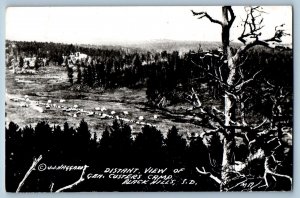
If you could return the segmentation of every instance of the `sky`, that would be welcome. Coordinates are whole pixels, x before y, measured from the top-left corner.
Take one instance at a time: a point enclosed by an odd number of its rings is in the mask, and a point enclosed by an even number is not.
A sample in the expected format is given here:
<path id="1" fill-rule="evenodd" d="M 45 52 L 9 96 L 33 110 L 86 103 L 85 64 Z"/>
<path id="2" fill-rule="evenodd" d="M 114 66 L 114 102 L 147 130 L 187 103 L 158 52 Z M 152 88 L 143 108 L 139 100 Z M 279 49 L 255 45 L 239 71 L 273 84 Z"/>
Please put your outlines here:
<path id="1" fill-rule="evenodd" d="M 190 10 L 208 12 L 213 18 L 221 20 L 221 7 L 210 6 L 206 7 L 200 6 L 176 6 L 172 7 L 162 6 L 149 6 L 147 7 L 8 7 L 6 11 L 6 39 L 13 40 L 34 41 L 58 42 L 80 44 L 113 44 L 136 43 L 163 39 L 185 41 L 221 41 L 221 26 L 216 24 L 210 23 L 208 19 L 197 19 L 197 17 L 193 16 Z M 263 8 L 265 12 L 263 22 L 265 26 L 262 36 L 266 38 L 273 35 L 275 26 L 284 23 L 286 31 L 292 34 L 292 6 L 268 6 Z M 244 7 L 233 7 L 236 16 L 237 16 L 231 31 L 231 40 L 235 41 L 242 31 L 240 24 L 245 15 Z M 292 43 L 292 35 L 283 39 L 284 43 Z"/>

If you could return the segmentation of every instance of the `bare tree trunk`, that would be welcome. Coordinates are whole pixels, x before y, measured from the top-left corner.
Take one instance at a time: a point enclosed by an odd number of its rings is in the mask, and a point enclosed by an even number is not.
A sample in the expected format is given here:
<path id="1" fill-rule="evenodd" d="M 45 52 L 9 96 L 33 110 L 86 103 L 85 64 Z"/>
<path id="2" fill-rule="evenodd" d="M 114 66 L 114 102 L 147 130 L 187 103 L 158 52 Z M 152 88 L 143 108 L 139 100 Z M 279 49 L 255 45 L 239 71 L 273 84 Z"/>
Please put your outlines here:
<path id="1" fill-rule="evenodd" d="M 230 172 L 232 172 L 230 169 L 235 166 L 234 165 L 235 161 L 234 157 L 235 139 L 235 129 L 230 127 L 235 120 L 235 117 L 236 103 L 235 99 L 227 94 L 225 94 L 225 99 L 224 104 L 225 108 L 224 112 L 225 116 L 225 126 L 229 128 L 226 129 L 226 135 L 224 136 L 223 149 L 222 169 L 221 176 L 222 183 L 221 190 L 224 190 L 230 179 Z"/>
<path id="2" fill-rule="evenodd" d="M 244 99 L 243 94 L 243 92 L 240 97 L 240 111 L 239 109 L 240 113 L 240 117 L 242 125 L 243 126 L 247 126 L 247 124 L 245 116 L 245 107 L 246 109 L 245 103 L 247 99 Z"/>
<path id="3" fill-rule="evenodd" d="M 229 44 L 229 32 L 230 28 L 228 16 L 229 12 L 228 7 L 224 6 L 222 9 L 223 20 L 222 31 L 222 40 L 224 55 L 227 56 L 227 60 L 229 71 L 227 80 L 227 84 L 229 88 L 225 94 L 224 104 L 225 126 L 229 128 L 226 129 L 226 134 L 224 138 L 223 147 L 223 157 L 222 162 L 221 181 L 222 179 L 221 191 L 225 190 L 228 183 L 230 179 L 230 172 L 232 172 L 230 169 L 234 166 L 234 162 L 235 134 L 235 129 L 230 127 L 232 123 L 236 121 L 236 117 L 235 113 L 236 109 L 236 98 L 229 94 L 230 90 L 233 86 L 234 81 L 236 77 L 236 71 L 235 62 L 232 55 Z"/>
<path id="4" fill-rule="evenodd" d="M 225 6 L 223 6 L 222 9 L 222 15 L 223 19 L 222 26 L 222 42 L 223 52 L 225 56 L 227 55 L 227 51 L 229 47 L 229 42 L 230 42 L 229 40 L 230 28 L 228 24 L 228 8 Z"/>

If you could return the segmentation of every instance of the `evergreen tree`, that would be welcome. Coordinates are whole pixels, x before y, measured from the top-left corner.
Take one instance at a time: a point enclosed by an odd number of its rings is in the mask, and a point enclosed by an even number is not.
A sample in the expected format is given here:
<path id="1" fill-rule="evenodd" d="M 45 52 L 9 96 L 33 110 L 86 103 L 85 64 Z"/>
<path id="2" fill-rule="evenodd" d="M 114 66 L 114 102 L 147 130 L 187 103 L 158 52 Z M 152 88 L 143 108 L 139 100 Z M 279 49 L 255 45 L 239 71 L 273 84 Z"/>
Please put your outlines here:
<path id="1" fill-rule="evenodd" d="M 24 60 L 22 56 L 20 56 L 19 64 L 19 68 L 20 66 L 22 68 L 24 65 Z"/>
<path id="2" fill-rule="evenodd" d="M 84 68 L 83 71 L 82 75 L 83 79 L 82 82 L 83 84 L 88 85 L 88 80 L 89 82 L 88 78 L 89 80 L 88 72 L 86 68 Z"/>
<path id="3" fill-rule="evenodd" d="M 100 149 L 104 151 L 109 151 L 107 150 L 111 149 L 111 145 L 110 134 L 108 127 L 107 126 L 102 134 L 102 136 L 100 142 Z"/>
<path id="4" fill-rule="evenodd" d="M 178 165 L 183 164 L 186 150 L 186 141 L 178 132 L 177 128 L 174 125 L 168 132 L 166 140 L 165 140 L 167 152 L 167 156 L 169 159 L 169 163 L 171 163 L 173 165 Z"/>
<path id="5" fill-rule="evenodd" d="M 209 163 L 209 157 L 207 148 L 200 137 L 196 137 L 198 138 L 193 138 L 190 142 L 190 143 L 187 154 L 188 164 L 189 166 L 194 167 L 202 167 L 209 168 L 211 167 Z"/>
<path id="6" fill-rule="evenodd" d="M 152 166 L 150 165 L 163 166 L 164 164 L 164 154 L 163 145 L 164 141 L 163 136 L 159 130 L 158 130 L 154 127 L 146 125 L 142 129 L 142 133 L 139 133 L 136 138 L 134 144 L 134 149 L 136 154 L 135 158 L 139 163 L 142 166 Z"/>
<path id="7" fill-rule="evenodd" d="M 71 161 L 77 159 L 78 156 L 77 155 L 76 151 L 78 147 L 77 142 L 78 139 L 76 134 L 77 134 L 73 127 L 70 127 L 68 123 L 66 122 L 65 121 L 62 133 L 62 141 L 61 139 L 62 145 L 62 149 L 64 152 L 63 156 L 65 157 L 65 161 L 66 160 L 70 159 Z M 68 144 L 65 143 L 68 142 Z"/>
<path id="8" fill-rule="evenodd" d="M 94 83 L 94 75 L 93 70 L 91 65 L 89 65 L 87 71 L 87 84 L 89 87 L 93 87 Z"/>
<path id="9" fill-rule="evenodd" d="M 91 135 L 91 133 L 86 122 L 85 122 L 83 118 L 80 123 L 78 128 L 76 130 L 77 132 L 74 138 L 75 138 L 75 145 L 77 146 L 76 151 L 80 157 L 81 156 L 83 159 L 87 159 L 89 157 L 87 154 L 89 150 Z"/>
<path id="10" fill-rule="evenodd" d="M 97 157 L 99 153 L 99 146 L 97 134 L 98 133 L 94 132 L 90 140 L 88 148 L 88 152 L 87 155 L 88 153 L 90 163 L 94 164 L 97 163 L 98 160 Z"/>
<path id="11" fill-rule="evenodd" d="M 37 156 L 44 153 L 48 153 L 52 150 L 50 149 L 53 145 L 53 133 L 52 129 L 47 122 L 43 121 L 38 123 L 37 124 L 35 128 L 34 145 L 36 145 L 36 152 L 33 156 Z"/>
<path id="12" fill-rule="evenodd" d="M 78 128 L 77 129 L 77 133 L 79 137 L 82 141 L 87 142 L 90 140 L 91 136 L 88 126 L 87 122 L 84 121 L 84 119 L 82 119 Z"/>
<path id="13" fill-rule="evenodd" d="M 111 158 L 120 165 L 127 165 L 128 167 L 128 164 L 131 160 L 131 154 L 132 144 L 131 131 L 130 127 L 126 124 L 119 120 L 114 120 L 113 125 L 111 128 L 111 132 L 110 137 L 112 149 L 111 151 L 111 155 L 115 157 Z"/>
<path id="14" fill-rule="evenodd" d="M 69 81 L 72 86 L 73 84 L 73 69 L 69 66 L 67 66 L 67 69 Z"/>
<path id="15" fill-rule="evenodd" d="M 81 84 L 82 80 L 82 74 L 80 64 L 78 60 L 77 61 L 76 65 L 77 67 L 77 83 L 80 84 Z"/>
<path id="16" fill-rule="evenodd" d="M 99 148 L 98 164 L 104 167 L 112 165 L 111 160 L 111 158 L 115 156 L 112 156 L 111 157 L 111 153 L 112 147 L 111 140 L 109 127 L 106 127 L 103 133 L 102 134 L 100 141 Z"/>
<path id="17" fill-rule="evenodd" d="M 19 165 L 21 161 L 22 163 L 22 152 L 21 152 L 23 149 L 20 140 L 21 140 L 18 136 L 19 131 L 19 127 L 16 123 L 10 122 L 8 128 L 5 128 L 5 134 L 6 138 L 5 145 L 6 158 L 5 163 L 6 163 L 5 172 L 6 176 L 5 178 L 6 186 L 6 190 L 12 192 L 13 190 L 14 192 L 17 187 L 16 183 L 21 176 L 20 174 L 21 170 L 21 168 Z"/>
<path id="18" fill-rule="evenodd" d="M 34 63 L 34 67 L 36 71 L 37 70 L 39 69 L 39 60 L 37 56 Z"/>

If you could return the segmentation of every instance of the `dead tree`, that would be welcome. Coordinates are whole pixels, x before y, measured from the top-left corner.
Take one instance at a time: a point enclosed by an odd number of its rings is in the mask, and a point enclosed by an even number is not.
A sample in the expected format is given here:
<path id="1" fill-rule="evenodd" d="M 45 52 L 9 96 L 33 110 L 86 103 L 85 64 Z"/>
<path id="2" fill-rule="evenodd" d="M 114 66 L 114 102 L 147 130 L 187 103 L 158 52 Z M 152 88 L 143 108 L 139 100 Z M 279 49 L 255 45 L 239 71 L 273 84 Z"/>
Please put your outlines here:
<path id="1" fill-rule="evenodd" d="M 238 111 L 237 104 L 241 106 L 239 111 L 243 111 L 244 101 L 242 100 L 245 89 L 261 72 L 261 70 L 254 73 L 251 78 L 245 79 L 240 67 L 244 64 L 245 58 L 245 52 L 251 48 L 259 45 L 267 47 L 275 47 L 275 43 L 280 43 L 282 37 L 288 35 L 282 28 L 283 24 L 275 27 L 274 35 L 270 38 L 266 39 L 261 39 L 263 24 L 263 17 L 260 15 L 264 12 L 261 7 L 245 7 L 246 17 L 243 21 L 243 29 L 238 39 L 242 44 L 242 46 L 238 48 L 236 52 L 232 49 L 230 41 L 230 30 L 236 17 L 234 12 L 231 6 L 222 6 L 222 20 L 215 19 L 206 12 L 196 12 L 192 11 L 193 15 L 199 17 L 199 19 L 209 19 L 211 22 L 221 26 L 222 30 L 221 36 L 222 40 L 222 45 L 224 57 L 224 61 L 228 68 L 228 73 L 224 80 L 213 74 L 209 74 L 217 80 L 224 90 L 224 108 L 222 112 L 224 119 L 220 119 L 217 115 L 215 111 L 206 109 L 198 106 L 197 108 L 202 108 L 203 113 L 210 115 L 219 124 L 213 132 L 222 132 L 224 136 L 223 145 L 223 155 L 220 188 L 221 191 L 227 189 L 227 186 L 231 179 L 235 162 L 234 150 L 236 143 L 235 144 L 236 129 L 241 128 L 247 129 L 260 127 L 263 125 L 259 124 L 255 127 L 248 127 L 244 118 L 244 112 L 239 112 Z M 241 115 L 242 120 L 237 120 L 237 113 Z M 197 104 L 201 104 L 200 100 Z M 264 120 L 262 124 L 266 124 Z"/>

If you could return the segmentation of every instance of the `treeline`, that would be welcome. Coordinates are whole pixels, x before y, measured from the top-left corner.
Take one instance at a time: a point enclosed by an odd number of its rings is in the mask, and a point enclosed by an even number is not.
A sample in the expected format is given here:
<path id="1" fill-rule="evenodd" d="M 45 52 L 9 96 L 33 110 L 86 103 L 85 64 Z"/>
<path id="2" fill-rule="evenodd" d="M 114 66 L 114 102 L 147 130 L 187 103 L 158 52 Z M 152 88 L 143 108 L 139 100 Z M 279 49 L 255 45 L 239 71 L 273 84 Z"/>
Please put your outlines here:
<path id="1" fill-rule="evenodd" d="M 76 68 L 69 72 L 77 71 L 77 76 L 72 76 L 73 80 L 69 82 L 73 82 L 76 84 L 83 84 L 94 88 L 98 87 L 111 88 L 124 87 L 135 88 L 146 87 L 150 90 L 152 87 L 160 92 L 164 92 L 163 89 L 170 90 L 174 89 L 178 84 L 186 84 L 191 81 L 191 79 L 199 77 L 198 73 L 201 73 L 197 67 L 191 66 L 188 70 L 186 69 L 188 60 L 185 58 L 180 58 L 178 51 L 171 53 L 163 52 L 156 55 L 153 60 L 151 55 L 145 60 L 141 54 L 137 53 L 133 54 L 133 58 L 131 62 L 127 64 L 125 63 L 119 63 L 113 60 L 108 59 L 104 62 L 96 58 L 91 60 L 89 64 L 82 61 L 77 61 L 75 64 Z M 153 97 L 149 91 L 149 99 Z"/>
<path id="2" fill-rule="evenodd" d="M 77 85 L 83 85 L 92 88 L 97 88 L 112 89 L 120 87 L 137 88 L 145 88 L 147 89 L 146 93 L 149 104 L 158 105 L 163 97 L 167 101 L 160 105 L 164 106 L 167 104 L 173 104 L 184 100 L 184 95 L 192 87 L 197 90 L 201 88 L 203 84 L 208 87 L 207 91 L 217 98 L 219 95 L 218 83 L 211 79 L 206 75 L 207 70 L 215 70 L 214 66 L 207 65 L 209 64 L 217 65 L 217 63 L 221 61 L 213 57 L 205 57 L 206 52 L 201 49 L 197 52 L 191 51 L 183 55 L 181 55 L 176 51 L 169 53 L 165 51 L 154 54 L 147 52 L 147 54 L 135 53 L 131 54 L 132 61 L 128 61 L 121 59 L 116 60 L 116 57 L 103 60 L 103 57 L 91 57 L 88 62 L 80 60 L 75 63 L 75 67 L 68 64 L 68 60 L 65 60 L 70 83 L 76 87 L 82 87 Z M 222 54 L 216 50 L 213 50 L 214 55 L 220 57 Z M 205 58 L 200 59 L 201 55 Z M 202 63 L 198 63 L 201 59 Z M 75 71 L 78 73 L 75 75 Z"/>
<path id="3" fill-rule="evenodd" d="M 76 61 L 73 67 L 69 65 L 68 60 L 64 61 L 66 62 L 70 85 L 83 85 L 87 86 L 91 88 L 99 88 L 110 89 L 120 87 L 125 87 L 134 88 L 143 87 L 147 79 L 147 73 L 150 69 L 150 65 L 142 64 L 142 62 L 141 55 L 137 53 L 133 53 L 131 58 L 127 57 L 125 59 L 132 59 L 129 63 L 125 63 L 129 61 L 127 61 L 117 57 L 104 59 L 99 57 L 90 58 L 88 62 L 84 61 Z M 74 71 L 77 71 L 77 76 L 74 76 Z"/>
<path id="4" fill-rule="evenodd" d="M 121 184 L 120 180 L 113 180 L 107 179 L 86 181 L 73 191 L 125 191 L 132 190 L 137 191 L 176 190 L 219 191 L 219 186 L 207 176 L 198 174 L 195 167 L 202 168 L 220 178 L 223 146 L 221 134 L 216 133 L 203 137 L 194 137 L 188 141 L 182 137 L 176 127 L 172 127 L 164 138 L 160 130 L 150 126 L 144 126 L 141 132 L 133 137 L 131 128 L 120 120 L 116 120 L 103 131 L 101 138 L 89 130 L 88 125 L 83 119 L 77 128 L 70 127 L 66 122 L 63 127 L 56 125 L 52 127 L 47 122 L 40 122 L 34 127 L 28 126 L 21 128 L 11 121 L 6 129 L 6 185 L 7 191 L 14 192 L 35 158 L 41 155 L 44 157 L 40 163 L 51 165 L 89 165 L 88 173 L 98 173 L 107 168 L 126 168 L 131 167 L 144 169 L 148 167 L 175 168 L 185 168 L 184 173 L 172 175 L 180 181 L 185 178 L 192 179 L 200 183 L 199 186 L 180 185 L 172 186 L 156 185 L 152 186 L 138 185 L 127 186 Z M 246 177 L 255 178 L 257 183 L 263 180 L 264 168 L 264 157 L 256 154 L 261 148 L 266 152 L 272 148 L 263 135 L 250 149 L 243 143 L 236 144 L 235 160 L 247 164 L 245 169 L 237 175 L 236 182 Z M 57 171 L 38 171 L 33 171 L 21 191 L 49 191 L 52 182 L 57 186 L 66 186 L 78 180 L 79 174 Z M 275 169 L 284 174 L 292 175 L 292 149 L 288 153 L 282 148 L 280 152 L 276 152 L 276 156 L 282 156 L 281 166 Z M 269 185 L 269 190 L 290 189 L 289 183 L 279 185 Z M 256 156 L 255 160 L 250 162 L 249 156 Z"/>
<path id="5" fill-rule="evenodd" d="M 35 55 L 47 58 L 48 62 L 52 62 L 59 65 L 62 64 L 66 66 L 70 84 L 74 90 L 84 90 L 88 87 L 92 89 L 96 88 L 113 89 L 120 87 L 137 88 L 146 88 L 146 95 L 150 105 L 162 107 L 182 102 L 186 102 L 192 88 L 200 95 L 202 101 L 207 95 L 215 100 L 223 100 L 224 91 L 222 87 L 222 80 L 227 79 L 228 71 L 227 64 L 223 56 L 222 50 L 212 49 L 208 51 L 204 51 L 199 44 L 198 51 L 190 51 L 184 54 L 180 54 L 176 51 L 172 52 L 163 51 L 159 53 L 148 52 L 140 50 L 117 49 L 110 49 L 91 47 L 86 47 L 55 43 L 25 42 L 14 42 L 16 46 L 13 53 L 20 56 Z M 291 50 L 277 49 L 268 49 L 256 47 L 247 51 L 241 61 L 242 66 L 239 67 L 239 72 L 243 73 L 243 79 L 236 79 L 236 84 L 251 78 L 257 71 L 261 71 L 246 92 L 248 98 L 246 106 L 252 109 L 263 110 L 259 107 L 265 105 L 269 106 L 273 103 L 265 95 L 269 88 L 282 87 L 288 92 L 292 93 L 293 80 L 293 59 Z M 76 52 L 88 54 L 87 58 L 72 62 L 70 55 Z M 12 43 L 13 42 L 7 41 L 7 54 Z M 262 104 L 255 107 L 252 108 L 253 104 Z"/>
<path id="6" fill-rule="evenodd" d="M 8 59 L 14 59 L 20 67 L 24 64 L 22 59 L 29 57 L 46 58 L 46 65 L 50 64 L 59 65 L 68 65 L 67 70 L 70 84 L 79 85 L 86 85 L 92 88 L 102 87 L 106 89 L 121 87 L 138 88 L 145 87 L 149 87 L 149 100 L 155 99 L 155 93 L 153 97 L 151 88 L 166 92 L 160 85 L 166 84 L 168 87 L 165 89 L 170 90 L 179 84 L 185 84 L 185 82 L 190 82 L 189 79 L 196 78 L 198 75 L 199 68 L 187 65 L 187 59 L 176 51 L 169 53 L 167 51 L 157 52 L 146 51 L 138 49 L 123 48 L 107 48 L 85 47 L 68 44 L 40 42 L 6 41 L 6 54 L 9 55 Z M 80 52 L 89 56 L 87 58 L 79 60 L 70 63 L 70 55 L 76 52 Z M 152 79 L 156 79 L 156 84 L 152 83 Z M 11 60 L 7 60 L 9 66 Z M 77 75 L 73 72 L 77 71 Z"/>
<path id="7" fill-rule="evenodd" d="M 72 75 L 74 69 L 69 69 L 70 82 L 78 85 L 86 85 L 92 88 L 102 87 L 108 89 L 121 87 L 138 88 L 146 88 L 146 94 L 149 103 L 155 106 L 164 106 L 180 102 L 186 102 L 187 94 L 193 89 L 200 93 L 206 93 L 216 100 L 221 99 L 224 92 L 221 81 L 227 78 L 228 72 L 227 64 L 224 60 L 223 53 L 217 50 L 203 51 L 200 47 L 197 52 L 191 51 L 183 55 L 179 55 L 177 51 L 170 53 L 164 51 L 159 54 L 155 54 L 154 56 L 150 53 L 146 56 L 136 53 L 132 55 L 132 61 L 128 63 L 120 62 L 110 59 L 102 61 L 98 58 L 92 59 L 91 63 L 76 62 L 77 77 Z M 242 79 L 236 80 L 245 80 L 252 78 L 255 73 L 261 70 L 254 83 L 252 83 L 251 88 L 257 89 L 263 93 L 270 86 L 266 82 L 274 86 L 287 88 L 292 93 L 293 71 L 293 63 L 292 52 L 288 50 L 268 49 L 256 48 L 246 52 L 244 64 L 238 69 L 244 74 Z M 249 90 L 249 94 L 254 91 Z"/>
<path id="8" fill-rule="evenodd" d="M 211 169 L 210 160 L 214 161 L 214 166 L 216 172 L 221 165 L 222 147 L 219 136 L 212 138 L 209 143 L 211 147 L 208 149 L 200 138 L 194 138 L 188 144 L 187 140 L 180 135 L 176 127 L 171 127 L 165 139 L 159 130 L 154 127 L 146 126 L 142 128 L 142 131 L 133 138 L 130 127 L 119 120 L 115 120 L 112 126 L 108 126 L 102 134 L 101 138 L 98 138 L 96 134 L 90 131 L 86 122 L 82 120 L 77 128 L 70 127 L 66 122 L 62 128 L 57 125 L 51 127 L 47 122 L 39 122 L 33 129 L 30 125 L 20 129 L 17 124 L 11 122 L 6 129 L 6 185 L 8 191 L 15 191 L 18 185 L 33 162 L 33 158 L 37 158 L 41 154 L 43 157 L 43 163 L 55 165 L 65 164 L 78 165 L 86 164 L 90 166 L 89 170 L 111 167 L 116 167 L 120 168 L 129 167 L 137 167 L 141 168 L 150 167 L 163 167 L 186 168 L 192 172 L 188 174 L 189 177 L 192 173 L 196 166 L 205 167 L 209 170 Z M 24 186 L 23 191 L 49 191 L 49 186 L 51 181 L 56 180 L 57 175 L 48 173 L 38 172 L 35 176 L 39 178 L 40 183 L 35 186 L 33 185 L 36 181 L 29 179 L 28 184 Z M 213 184 L 202 187 L 208 190 L 216 187 Z M 103 189 L 109 190 L 109 187 L 104 184 Z M 76 177 L 72 180 L 76 181 Z M 121 191 L 122 186 L 119 186 Z"/>
<path id="9" fill-rule="evenodd" d="M 84 53 L 90 56 L 115 57 L 124 56 L 127 52 L 117 47 L 113 48 L 114 47 L 103 47 L 99 48 L 93 47 L 84 47 L 76 45 L 70 44 L 59 43 L 47 42 L 40 42 L 32 41 L 34 42 L 22 41 L 12 41 L 6 40 L 6 54 L 10 54 L 15 56 L 30 57 L 34 57 L 47 58 L 49 62 L 60 65 L 64 62 L 63 56 L 68 56 L 75 53 L 75 52 L 79 52 Z"/>
<path id="10" fill-rule="evenodd" d="M 211 49 L 205 52 L 200 45 L 198 51 L 191 51 L 180 55 L 178 51 L 170 52 L 165 51 L 157 52 L 144 51 L 139 49 L 133 49 L 116 47 L 114 48 L 80 46 L 71 44 L 39 42 L 6 41 L 6 53 L 13 56 L 21 62 L 24 57 L 32 57 L 34 56 L 47 59 L 47 65 L 51 62 L 57 65 L 61 65 L 70 62 L 70 55 L 79 52 L 89 56 L 82 60 L 77 60 L 72 67 L 67 69 L 70 83 L 80 85 L 86 85 L 92 88 L 102 87 L 107 89 L 121 87 L 139 88 L 143 87 L 147 87 L 147 97 L 150 103 L 158 104 L 163 97 L 170 102 L 176 102 L 185 95 L 183 94 L 192 87 L 200 92 L 201 87 L 205 86 L 212 97 L 218 99 L 222 90 L 219 83 L 212 75 L 216 76 L 220 79 L 226 79 L 227 71 L 226 63 L 221 50 Z M 257 47 L 249 51 L 244 56 L 245 61 L 241 69 L 245 79 L 252 76 L 257 71 L 262 70 L 260 77 L 256 81 L 258 85 L 262 85 L 262 80 L 266 79 L 276 85 L 280 84 L 288 87 L 292 86 L 293 63 L 292 50 L 274 49 L 268 49 Z M 73 74 L 77 70 L 77 77 Z M 18 63 L 21 65 L 25 63 Z"/>

